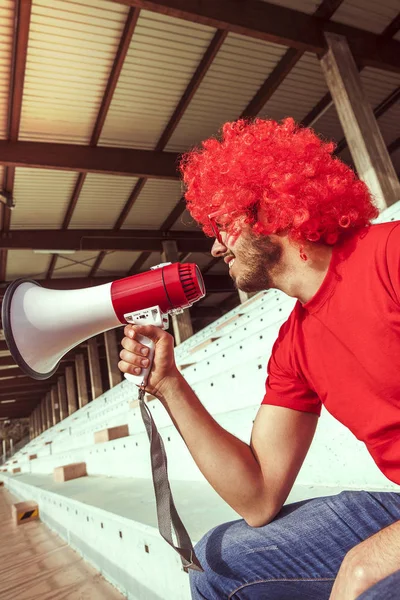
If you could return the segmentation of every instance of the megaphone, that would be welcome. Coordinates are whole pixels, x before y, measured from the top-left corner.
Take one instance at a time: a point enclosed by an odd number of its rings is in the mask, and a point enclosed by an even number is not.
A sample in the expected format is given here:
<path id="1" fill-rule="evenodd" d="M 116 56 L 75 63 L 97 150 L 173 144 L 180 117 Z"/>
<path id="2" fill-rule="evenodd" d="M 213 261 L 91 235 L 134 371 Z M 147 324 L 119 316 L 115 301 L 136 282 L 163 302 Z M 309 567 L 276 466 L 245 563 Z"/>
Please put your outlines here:
<path id="1" fill-rule="evenodd" d="M 19 279 L 10 284 L 6 291 L 2 306 L 2 321 L 6 342 L 15 361 L 28 376 L 40 380 L 48 379 L 54 374 L 62 357 L 74 347 L 91 337 L 127 323 L 144 324 L 153 324 L 164 328 L 168 328 L 168 315 L 180 312 L 205 296 L 205 287 L 199 267 L 192 263 L 163 263 L 149 271 L 97 286 L 82 289 L 66 290 L 56 290 L 44 288 L 36 281 L 28 279 Z M 138 376 L 128 376 L 138 385 L 143 385 L 150 367 Z M 150 347 L 150 366 L 154 352 L 154 344 L 142 335 L 141 341 Z"/>

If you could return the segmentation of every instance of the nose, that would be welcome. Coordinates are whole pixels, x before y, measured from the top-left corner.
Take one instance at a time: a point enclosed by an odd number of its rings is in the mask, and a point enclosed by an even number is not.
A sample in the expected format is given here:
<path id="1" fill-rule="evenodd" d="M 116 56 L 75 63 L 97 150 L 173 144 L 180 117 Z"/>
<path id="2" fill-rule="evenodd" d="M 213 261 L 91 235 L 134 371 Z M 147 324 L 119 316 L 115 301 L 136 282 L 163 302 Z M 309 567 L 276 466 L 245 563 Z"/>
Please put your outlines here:
<path id="1" fill-rule="evenodd" d="M 227 252 L 227 248 L 223 242 L 222 243 L 215 239 L 214 243 L 211 250 L 211 255 L 216 258 L 221 256 L 225 254 Z"/>

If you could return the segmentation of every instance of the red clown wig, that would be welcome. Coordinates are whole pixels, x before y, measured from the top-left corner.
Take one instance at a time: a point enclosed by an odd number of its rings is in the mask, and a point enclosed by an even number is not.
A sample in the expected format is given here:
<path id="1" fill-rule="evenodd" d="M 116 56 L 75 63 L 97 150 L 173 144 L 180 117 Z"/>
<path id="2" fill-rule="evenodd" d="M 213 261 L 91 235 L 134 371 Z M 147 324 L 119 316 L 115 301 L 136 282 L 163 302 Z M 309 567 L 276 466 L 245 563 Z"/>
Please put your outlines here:
<path id="1" fill-rule="evenodd" d="M 248 223 L 255 233 L 263 235 L 285 232 L 294 240 L 301 243 L 318 242 L 333 245 L 345 234 L 365 227 L 379 214 L 365 184 L 359 180 L 351 169 L 332 155 L 335 147 L 334 143 L 321 140 L 311 129 L 299 127 L 290 117 L 280 123 L 270 120 L 257 119 L 252 122 L 241 120 L 226 123 L 222 128 L 222 140 L 211 138 L 203 142 L 201 146 L 183 156 L 180 166 L 186 190 L 185 195 L 189 211 L 194 219 L 201 225 L 206 235 L 213 235 L 207 216 L 212 213 L 219 226 L 229 233 L 237 235 L 244 223 Z"/>

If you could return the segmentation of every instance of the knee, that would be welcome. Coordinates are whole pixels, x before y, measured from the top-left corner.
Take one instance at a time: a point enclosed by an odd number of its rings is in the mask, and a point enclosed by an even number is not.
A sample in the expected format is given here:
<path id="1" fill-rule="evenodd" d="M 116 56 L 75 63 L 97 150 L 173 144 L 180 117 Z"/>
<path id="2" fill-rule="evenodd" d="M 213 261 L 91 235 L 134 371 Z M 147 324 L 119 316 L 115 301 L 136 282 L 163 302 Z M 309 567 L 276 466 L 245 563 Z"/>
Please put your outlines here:
<path id="1" fill-rule="evenodd" d="M 236 522 L 226 523 L 214 528 L 204 535 L 201 539 L 195 546 L 195 553 L 204 571 L 203 573 L 192 569 L 189 572 L 191 592 L 193 599 L 198 600 L 206 598 L 208 600 L 220 598 L 224 593 L 224 583 L 227 584 L 238 576 L 237 569 L 238 554 L 234 549 L 238 531 L 244 526 L 248 527 L 241 521 Z"/>

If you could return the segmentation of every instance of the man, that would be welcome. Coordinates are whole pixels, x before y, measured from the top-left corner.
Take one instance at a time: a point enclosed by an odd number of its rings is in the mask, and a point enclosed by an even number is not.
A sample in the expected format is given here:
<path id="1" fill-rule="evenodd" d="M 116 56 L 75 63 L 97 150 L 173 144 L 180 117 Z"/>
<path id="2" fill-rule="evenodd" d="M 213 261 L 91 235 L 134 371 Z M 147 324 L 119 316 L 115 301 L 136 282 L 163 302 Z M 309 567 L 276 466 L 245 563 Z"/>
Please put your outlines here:
<path id="1" fill-rule="evenodd" d="M 212 486 L 244 519 L 215 527 L 195 547 L 205 573 L 191 573 L 192 596 L 196 599 L 343 600 L 389 600 L 400 598 L 400 493 L 344 492 L 338 495 L 283 506 L 311 444 L 322 404 L 364 442 L 379 468 L 392 481 L 400 485 L 400 223 L 369 225 L 378 214 L 365 185 L 332 154 L 335 145 L 322 141 L 309 129 L 298 128 L 291 118 L 279 124 L 273 121 L 237 122 L 224 125 L 221 140 L 211 139 L 183 158 L 182 170 L 189 210 L 207 234 L 216 236 L 211 254 L 224 259 L 238 288 L 248 292 L 276 288 L 299 300 L 292 313 L 281 329 L 269 362 L 266 393 L 253 427 L 250 446 L 221 428 L 203 407 L 175 366 L 172 336 L 154 327 L 126 327 L 119 367 L 124 372 L 140 371 L 145 349 L 135 341 L 136 331 L 156 341 L 156 354 L 147 390 L 161 400 L 199 467 Z"/>

